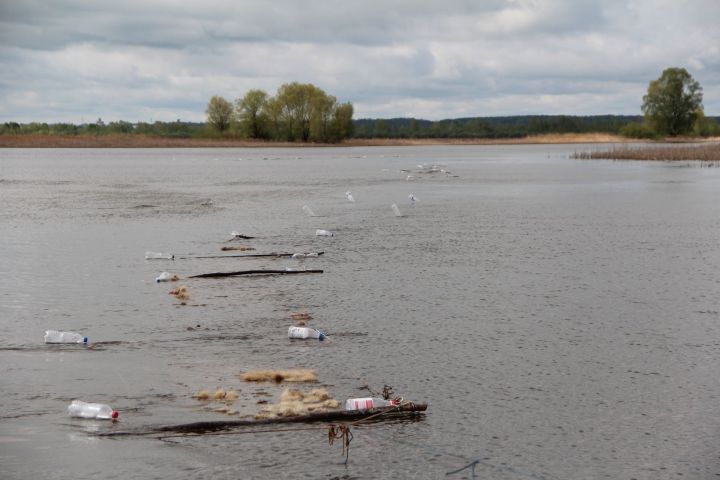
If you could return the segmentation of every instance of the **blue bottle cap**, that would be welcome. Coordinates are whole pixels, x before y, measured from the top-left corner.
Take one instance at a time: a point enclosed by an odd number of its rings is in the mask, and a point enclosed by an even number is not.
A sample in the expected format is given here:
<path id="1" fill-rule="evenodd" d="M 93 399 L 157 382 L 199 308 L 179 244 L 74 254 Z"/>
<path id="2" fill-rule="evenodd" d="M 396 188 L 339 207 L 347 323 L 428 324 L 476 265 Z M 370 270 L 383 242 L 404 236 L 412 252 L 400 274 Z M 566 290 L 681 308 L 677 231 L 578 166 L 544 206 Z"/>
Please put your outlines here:
<path id="1" fill-rule="evenodd" d="M 84 337 L 83 339 L 83 343 L 86 344 L 88 343 L 88 337 Z"/>
<path id="2" fill-rule="evenodd" d="M 325 334 L 323 332 L 319 332 L 319 338 L 318 336 L 319 341 L 323 341 L 325 338 Z"/>

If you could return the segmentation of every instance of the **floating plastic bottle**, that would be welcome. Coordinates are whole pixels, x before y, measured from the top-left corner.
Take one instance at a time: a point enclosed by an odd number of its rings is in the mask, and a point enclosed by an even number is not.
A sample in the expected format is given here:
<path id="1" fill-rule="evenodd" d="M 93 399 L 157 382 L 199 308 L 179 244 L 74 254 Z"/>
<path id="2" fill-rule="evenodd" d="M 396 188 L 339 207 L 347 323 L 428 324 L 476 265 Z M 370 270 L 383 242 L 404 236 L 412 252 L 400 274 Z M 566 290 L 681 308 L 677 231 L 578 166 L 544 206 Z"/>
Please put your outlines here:
<path id="1" fill-rule="evenodd" d="M 159 276 L 155 278 L 155 282 L 159 283 L 160 282 L 165 282 L 170 280 L 171 279 L 171 275 L 169 272 L 163 271 Z"/>
<path id="2" fill-rule="evenodd" d="M 75 332 L 64 331 L 48 330 L 45 333 L 44 339 L 45 343 L 56 344 L 60 343 L 87 344 L 89 338 Z"/>
<path id="3" fill-rule="evenodd" d="M 288 330 L 288 338 L 295 339 L 317 339 L 321 341 L 325 339 L 326 335 L 322 331 L 315 329 L 307 327 L 302 327 L 290 326 Z"/>
<path id="4" fill-rule="evenodd" d="M 391 406 L 395 406 L 399 403 L 395 400 L 387 400 L 380 397 L 367 397 L 363 398 L 353 398 L 345 400 L 345 410 L 366 410 L 376 408 Z"/>
<path id="5" fill-rule="evenodd" d="M 403 215 L 396 204 L 392 204 L 391 207 L 396 217 L 402 217 Z"/>
<path id="6" fill-rule="evenodd" d="M 290 257 L 293 259 L 300 260 L 311 257 L 318 257 L 320 253 L 314 252 L 297 252 L 299 253 L 295 253 Z"/>
<path id="7" fill-rule="evenodd" d="M 74 399 L 67 409 L 69 417 L 92 419 L 111 420 L 115 421 L 119 416 L 118 412 L 114 410 L 108 405 L 97 403 L 89 403 Z"/>
<path id="8" fill-rule="evenodd" d="M 174 260 L 174 255 L 167 253 L 155 252 L 147 251 L 145 254 L 145 258 L 146 260 L 155 259 L 165 259 Z"/>
<path id="9" fill-rule="evenodd" d="M 334 233 L 330 231 L 321 229 L 317 229 L 316 232 L 316 236 L 330 236 L 330 237 L 334 236 Z"/>

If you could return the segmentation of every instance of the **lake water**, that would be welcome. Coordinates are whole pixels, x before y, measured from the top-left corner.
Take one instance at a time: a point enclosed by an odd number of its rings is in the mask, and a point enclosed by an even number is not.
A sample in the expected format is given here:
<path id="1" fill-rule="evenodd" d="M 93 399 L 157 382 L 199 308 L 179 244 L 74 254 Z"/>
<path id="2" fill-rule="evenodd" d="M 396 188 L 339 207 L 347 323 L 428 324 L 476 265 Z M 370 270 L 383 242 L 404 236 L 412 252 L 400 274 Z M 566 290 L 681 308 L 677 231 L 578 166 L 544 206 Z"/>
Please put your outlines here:
<path id="1" fill-rule="evenodd" d="M 471 470 L 445 475 L 476 460 L 477 479 L 597 479 L 718 478 L 720 472 L 720 169 L 687 164 L 571 160 L 571 152 L 597 146 L 502 146 L 262 149 L 94 150 L 0 150 L 0 392 L 0 469 L 4 479 L 391 478 L 471 478 Z M 261 400 L 276 401 L 285 386 L 243 383 L 240 373 L 265 368 L 312 368 L 335 399 L 360 397 L 387 384 L 406 399 L 428 403 L 427 413 L 418 419 L 355 426 L 347 466 L 339 444 L 328 446 L 326 429 L 271 432 L 238 429 L 229 435 L 160 439 L 149 437 L 99 438 L 93 434 L 207 420 L 230 420 L 258 412 Z M 219 271 L 297 267 L 290 259 L 187 259 L 145 261 L 145 251 L 218 256 L 233 230 L 258 238 L 237 243 L 257 248 L 254 253 L 324 251 L 323 256 L 306 260 L 306 267 L 324 269 L 324 274 L 184 280 L 192 296 L 185 307 L 167 292 L 176 285 L 153 282 L 163 269 L 182 276 Z M 68 419 L 65 408 L 74 398 L 110 404 L 121 413 L 118 424 Z M 327 341 L 290 341 L 287 335 L 291 312 L 306 311 L 315 318 L 309 324 L 327 331 Z M 199 390 L 238 389 L 237 417 L 221 413 L 194 398 Z M 43 345 L 44 329 L 79 330 L 96 348 Z M 421 173 L 434 163 L 450 173 Z M 315 237 L 316 228 L 334 231 L 335 237 Z M 389 205 L 396 203 L 405 216 L 396 218 Z M 420 200 L 412 207 L 407 197 L 412 192 Z M 304 204 L 319 216 L 306 216 Z M 344 198 L 352 190 L 356 203 Z"/>

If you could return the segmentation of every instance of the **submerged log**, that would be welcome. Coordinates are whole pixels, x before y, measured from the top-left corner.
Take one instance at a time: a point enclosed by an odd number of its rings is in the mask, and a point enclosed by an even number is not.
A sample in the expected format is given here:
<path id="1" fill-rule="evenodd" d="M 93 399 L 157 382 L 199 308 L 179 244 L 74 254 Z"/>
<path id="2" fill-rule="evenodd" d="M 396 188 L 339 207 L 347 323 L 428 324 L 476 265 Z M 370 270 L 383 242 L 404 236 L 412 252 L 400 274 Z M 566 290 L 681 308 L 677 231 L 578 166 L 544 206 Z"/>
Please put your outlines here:
<path id="1" fill-rule="evenodd" d="M 228 430 L 234 428 L 293 423 L 303 423 L 336 422 L 341 421 L 350 422 L 370 419 L 378 421 L 396 418 L 407 415 L 416 415 L 427 410 L 427 404 L 421 403 L 406 402 L 396 406 L 383 407 L 364 410 L 339 410 L 312 412 L 304 415 L 246 420 L 207 421 L 184 424 L 164 426 L 141 431 L 124 431 L 100 433 L 96 436 L 124 436 L 170 434 L 198 434 Z"/>
<path id="2" fill-rule="evenodd" d="M 225 258 L 253 258 L 264 257 L 283 258 L 287 258 L 292 257 L 295 253 L 287 253 L 284 252 L 280 253 L 256 254 L 237 254 L 215 255 L 196 256 L 190 255 L 176 256 L 176 258 L 189 259 L 202 259 Z M 318 257 L 319 256 L 324 254 L 324 252 L 317 252 Z"/>
<path id="3" fill-rule="evenodd" d="M 323 273 L 323 270 L 319 269 L 315 269 L 311 270 L 249 270 L 230 272 L 218 272 L 202 274 L 190 276 L 187 278 L 211 278 L 235 276 L 246 275 L 279 275 L 294 274 L 317 273 Z"/>

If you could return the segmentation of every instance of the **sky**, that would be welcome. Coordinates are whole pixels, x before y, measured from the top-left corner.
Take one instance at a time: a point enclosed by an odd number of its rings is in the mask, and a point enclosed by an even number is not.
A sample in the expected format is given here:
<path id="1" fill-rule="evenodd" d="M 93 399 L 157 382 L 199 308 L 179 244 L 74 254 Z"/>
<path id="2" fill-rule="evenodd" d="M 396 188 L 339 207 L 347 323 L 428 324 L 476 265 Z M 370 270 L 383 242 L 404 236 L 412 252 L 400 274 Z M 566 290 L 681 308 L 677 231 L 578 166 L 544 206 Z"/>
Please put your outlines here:
<path id="1" fill-rule="evenodd" d="M 207 103 L 214 94 L 233 102 L 255 88 L 273 95 L 284 82 L 312 83 L 341 102 L 353 103 L 356 119 L 410 117 L 432 120 L 467 117 L 542 114 L 592 115 L 603 114 L 638 115 L 648 83 L 670 67 L 684 67 L 703 86 L 705 115 L 720 115 L 720 0 L 360 0 L 175 0 L 0 0 L 0 121 L 81 123 L 97 121 L 205 121 Z"/>

